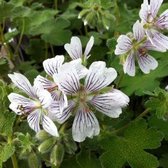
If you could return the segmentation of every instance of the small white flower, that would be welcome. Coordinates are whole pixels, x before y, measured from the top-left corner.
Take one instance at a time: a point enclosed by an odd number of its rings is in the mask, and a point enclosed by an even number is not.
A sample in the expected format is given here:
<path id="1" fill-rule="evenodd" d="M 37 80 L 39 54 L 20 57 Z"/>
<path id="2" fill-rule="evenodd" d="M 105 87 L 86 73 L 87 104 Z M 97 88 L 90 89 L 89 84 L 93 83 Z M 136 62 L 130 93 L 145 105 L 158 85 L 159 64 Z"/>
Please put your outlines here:
<path id="1" fill-rule="evenodd" d="M 48 59 L 43 62 L 43 66 L 45 71 L 50 77 L 51 80 L 48 79 L 39 75 L 36 77 L 34 82 L 38 85 L 40 85 L 45 89 L 50 92 L 52 97 L 54 101 L 59 101 L 60 112 L 61 111 L 68 105 L 67 102 L 67 98 L 64 92 L 63 92 L 59 90 L 57 85 L 57 81 L 53 81 L 52 79 L 54 74 L 58 74 L 61 69 L 62 66 L 67 66 L 67 65 L 75 67 L 76 70 L 79 76 L 79 78 L 81 78 L 87 74 L 88 70 L 82 65 L 81 64 L 81 59 L 77 59 L 72 61 L 68 63 L 63 64 L 64 60 L 64 56 L 60 55 L 57 55 L 56 57 Z"/>
<path id="2" fill-rule="evenodd" d="M 33 130 L 37 132 L 40 131 L 40 124 L 41 124 L 44 130 L 50 134 L 54 136 L 59 136 L 58 133 L 57 129 L 55 125 L 52 120 L 48 117 L 49 112 L 48 109 L 52 102 L 53 101 L 51 96 L 49 92 L 45 90 L 38 85 L 36 85 L 32 86 L 26 77 L 21 74 L 17 73 L 13 73 L 15 74 L 10 74 L 8 75 L 14 84 L 23 91 L 30 97 L 28 98 L 23 96 L 15 93 L 11 93 L 8 97 L 11 103 L 9 107 L 13 111 L 17 114 L 19 115 L 23 115 L 23 114 L 27 115 L 27 120 L 29 125 Z"/>
<path id="3" fill-rule="evenodd" d="M 168 49 L 168 37 L 162 34 L 161 31 L 165 29 L 168 29 L 168 9 L 165 11 L 159 16 L 158 17 L 158 12 L 161 5 L 163 1 L 164 0 L 150 0 L 150 4 L 149 5 L 148 0 L 144 0 L 142 5 L 141 6 L 141 11 L 140 9 L 139 15 L 142 20 L 143 26 L 145 30 L 147 36 L 153 45 L 163 50 L 164 50 Z"/>
<path id="4" fill-rule="evenodd" d="M 8 32 L 11 33 L 17 31 L 17 29 L 16 28 L 10 29 L 12 28 L 8 28 Z M 10 39 L 9 39 L 8 43 L 9 41 L 9 43 L 15 40 L 12 38 Z"/>
<path id="5" fill-rule="evenodd" d="M 62 115 L 59 111 L 59 104 L 52 104 L 50 107 L 51 115 L 56 118 L 59 123 L 65 122 L 70 116 L 73 109 L 77 110 L 73 124 L 72 129 L 72 133 L 74 141 L 80 142 L 84 141 L 86 137 L 92 137 L 99 134 L 100 130 L 98 121 L 94 114 L 90 108 L 92 106 L 101 112 L 111 117 L 116 118 L 120 115 L 122 111 L 121 108 L 127 105 L 129 101 L 129 99 L 125 94 L 120 91 L 115 89 L 110 89 L 109 93 L 101 93 L 101 90 L 110 84 L 117 76 L 117 72 L 112 68 L 106 68 L 105 62 L 99 61 L 91 64 L 88 72 L 85 77 L 80 80 L 79 76 L 75 68 L 74 68 L 68 64 L 66 66 L 62 66 L 60 72 L 54 75 L 54 80 L 58 82 L 58 88 L 62 91 L 68 96 L 73 97 L 68 103 L 68 107 L 64 109 Z"/>
<path id="6" fill-rule="evenodd" d="M 87 44 L 83 55 L 82 49 L 82 45 L 81 42 L 79 38 L 75 36 L 74 35 L 71 39 L 70 44 L 68 43 L 64 45 L 65 50 L 67 51 L 69 55 L 73 60 L 76 59 L 81 58 L 81 59 L 85 58 L 83 59 L 87 59 L 91 56 L 89 54 L 92 47 L 93 47 L 94 41 L 94 37 L 92 36 L 91 35 L 90 39 Z"/>
<path id="7" fill-rule="evenodd" d="M 168 92 L 168 84 L 165 88 Z"/>
<path id="8" fill-rule="evenodd" d="M 14 32 L 18 30 L 15 28 L 8 28 L 8 32 Z"/>
<path id="9" fill-rule="evenodd" d="M 88 21 L 86 20 L 84 20 L 84 25 L 85 27 L 88 23 Z"/>
<path id="10" fill-rule="evenodd" d="M 118 55 L 124 55 L 124 57 L 126 57 L 123 63 L 123 67 L 124 73 L 126 73 L 131 76 L 135 76 L 135 59 L 136 59 L 141 70 L 146 74 L 147 74 L 152 70 L 156 69 L 158 65 L 158 63 L 153 57 L 148 54 L 148 50 L 154 50 L 162 52 L 162 50 L 152 45 L 150 41 L 146 41 L 146 38 L 144 30 L 141 24 L 138 20 L 133 26 L 133 35 L 131 35 L 132 37 L 125 35 L 120 35 L 117 41 L 118 44 L 116 45 L 115 54 Z"/>

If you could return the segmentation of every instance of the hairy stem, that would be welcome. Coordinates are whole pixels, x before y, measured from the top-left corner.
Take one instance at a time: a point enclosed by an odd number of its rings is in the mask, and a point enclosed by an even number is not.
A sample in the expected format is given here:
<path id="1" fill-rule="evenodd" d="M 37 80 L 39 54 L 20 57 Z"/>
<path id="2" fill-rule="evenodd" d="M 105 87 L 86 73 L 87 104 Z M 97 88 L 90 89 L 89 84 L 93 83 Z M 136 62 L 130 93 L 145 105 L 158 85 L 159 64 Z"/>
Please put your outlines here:
<path id="1" fill-rule="evenodd" d="M 14 153 L 11 158 L 12 160 L 13 168 L 19 168 L 18 165 L 17 161 L 16 156 Z"/>

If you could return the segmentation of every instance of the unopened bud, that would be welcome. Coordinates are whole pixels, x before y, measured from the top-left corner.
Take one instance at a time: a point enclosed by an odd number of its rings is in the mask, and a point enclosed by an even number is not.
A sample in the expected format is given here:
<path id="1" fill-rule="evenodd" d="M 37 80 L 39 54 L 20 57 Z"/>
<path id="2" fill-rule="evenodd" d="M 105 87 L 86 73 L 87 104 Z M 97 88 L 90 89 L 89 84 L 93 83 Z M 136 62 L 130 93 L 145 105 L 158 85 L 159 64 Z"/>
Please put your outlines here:
<path id="1" fill-rule="evenodd" d="M 38 149 L 41 153 L 45 153 L 49 151 L 54 144 L 55 143 L 55 139 L 53 137 L 51 138 L 50 138 L 46 140 L 39 145 Z"/>
<path id="2" fill-rule="evenodd" d="M 39 161 L 37 155 L 33 152 L 29 154 L 31 155 L 28 156 L 28 163 L 29 167 L 34 168 L 41 167 L 39 165 Z"/>
<path id="3" fill-rule="evenodd" d="M 50 161 L 53 165 L 58 166 L 62 163 L 64 156 L 64 146 L 61 144 L 56 144 L 53 148 L 50 155 Z"/>
<path id="4" fill-rule="evenodd" d="M 49 138 L 50 137 L 51 137 L 46 131 L 42 130 L 40 131 L 36 134 L 36 138 L 41 141 L 43 141 Z"/>

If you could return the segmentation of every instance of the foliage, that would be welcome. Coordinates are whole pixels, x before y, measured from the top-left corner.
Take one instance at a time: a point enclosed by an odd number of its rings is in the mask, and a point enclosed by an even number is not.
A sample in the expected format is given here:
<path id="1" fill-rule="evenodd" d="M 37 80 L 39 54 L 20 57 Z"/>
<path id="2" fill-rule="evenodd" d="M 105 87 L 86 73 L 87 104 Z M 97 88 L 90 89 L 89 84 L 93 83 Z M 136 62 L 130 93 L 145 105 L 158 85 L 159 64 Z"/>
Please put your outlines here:
<path id="1" fill-rule="evenodd" d="M 140 121 L 135 121 L 128 126 L 124 133 L 124 137 L 110 136 L 103 140 L 102 142 L 102 146 L 105 150 L 106 151 L 101 157 L 101 161 L 104 167 L 111 168 L 109 167 L 114 167 L 118 168 L 123 166 L 126 162 L 127 163 L 132 167 L 139 168 L 141 167 L 148 168 L 158 167 L 159 165 L 158 161 L 157 161 L 156 157 L 143 150 L 146 149 L 154 149 L 160 146 L 160 140 L 161 142 L 163 136 L 160 132 L 156 132 L 156 130 L 151 128 L 149 129 L 148 130 L 147 125 L 144 120 L 138 120 Z"/>
<path id="2" fill-rule="evenodd" d="M 126 0 L 128 1 L 115 0 L 30 0 L 0 0 L 0 168 L 6 168 L 10 167 L 17 168 L 44 168 L 48 167 L 55 168 L 130 168 L 155 168 L 159 167 L 164 168 L 168 168 L 168 91 L 164 90 L 168 83 L 168 52 L 163 53 L 155 51 L 149 53 L 157 59 L 159 64 L 157 68 L 148 74 L 144 74 L 137 69 L 137 73 L 134 78 L 123 73 L 123 68 L 120 62 L 120 58 L 114 54 L 119 35 L 129 33 L 132 29 L 134 22 L 139 19 L 138 13 L 141 6 L 142 1 Z M 114 82 L 114 87 L 119 89 L 129 96 L 130 102 L 128 106 L 123 109 L 123 112 L 118 119 L 111 119 L 95 111 L 101 130 L 99 135 L 91 139 L 87 138 L 84 142 L 80 143 L 75 142 L 72 137 L 72 118 L 61 125 L 54 121 L 58 128 L 60 136 L 55 138 L 42 130 L 36 134 L 28 125 L 26 117 L 17 115 L 9 109 L 9 101 L 8 96 L 11 92 L 22 93 L 11 82 L 8 76 L 9 73 L 20 72 L 26 76 L 32 84 L 37 75 L 46 76 L 42 66 L 44 60 L 59 55 L 65 55 L 65 60 L 69 62 L 70 58 L 64 48 L 64 44 L 70 43 L 71 36 L 78 36 L 81 40 L 83 49 L 92 35 L 94 38 L 94 45 L 91 51 L 87 64 L 88 66 L 94 61 L 105 61 L 108 67 L 112 67 L 116 69 L 118 73 L 118 77 Z M 159 14 L 168 8 L 168 4 L 165 0 L 159 12 Z M 167 30 L 163 31 L 167 36 Z"/>

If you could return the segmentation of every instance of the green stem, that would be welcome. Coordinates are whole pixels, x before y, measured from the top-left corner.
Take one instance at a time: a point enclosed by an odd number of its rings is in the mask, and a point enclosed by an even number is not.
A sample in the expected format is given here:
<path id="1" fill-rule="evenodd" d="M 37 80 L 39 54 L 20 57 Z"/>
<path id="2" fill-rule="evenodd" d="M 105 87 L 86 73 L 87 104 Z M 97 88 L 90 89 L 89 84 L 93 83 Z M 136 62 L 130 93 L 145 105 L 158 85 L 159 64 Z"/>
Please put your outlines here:
<path id="1" fill-rule="evenodd" d="M 11 156 L 11 157 L 13 168 L 19 168 L 18 165 L 17 159 L 15 153 Z M 10 144 L 12 143 L 12 137 L 10 136 L 8 136 L 8 141 L 7 139 L 9 145 Z"/>
<path id="2" fill-rule="evenodd" d="M 49 58 L 48 57 L 48 45 L 49 44 L 45 43 L 45 59 Z"/>
<path id="3" fill-rule="evenodd" d="M 56 11 L 58 7 L 58 1 L 56 0 L 54 0 L 54 4 Z"/>
<path id="4" fill-rule="evenodd" d="M 55 57 L 53 46 L 50 44 L 51 52 L 53 57 Z"/>
<path id="5" fill-rule="evenodd" d="M 85 33 L 86 36 L 88 33 L 87 25 L 85 25 L 84 27 Z"/>
<path id="6" fill-rule="evenodd" d="M 148 108 L 138 116 L 135 120 L 139 119 L 145 116 L 145 115 L 152 109 Z"/>
<path id="7" fill-rule="evenodd" d="M 25 28 L 25 20 L 23 18 L 22 23 L 22 29 L 20 35 L 19 41 L 17 47 L 16 45 L 16 49 L 14 53 L 14 56 L 17 54 L 22 41 L 23 36 Z"/>
<path id="8" fill-rule="evenodd" d="M 17 161 L 16 156 L 14 153 L 12 157 L 11 156 L 13 167 L 14 168 L 19 168 L 18 165 Z"/>
<path id="9" fill-rule="evenodd" d="M 8 44 L 6 43 L 5 42 L 4 34 L 3 33 L 5 26 L 5 21 L 3 21 L 3 23 L 2 28 L 0 25 L 0 33 L 2 44 L 5 48 L 5 49 L 7 52 L 7 56 L 10 61 L 12 58 L 12 53 Z"/>
<path id="10" fill-rule="evenodd" d="M 119 88 L 119 86 L 121 82 L 122 81 L 124 76 L 124 72 L 122 71 L 116 83 L 116 88 Z"/>
<path id="11" fill-rule="evenodd" d="M 116 25 L 120 24 L 119 23 L 120 17 L 120 10 L 119 9 L 117 0 L 114 1 L 115 7 L 114 5 L 114 10 L 116 17 Z"/>

